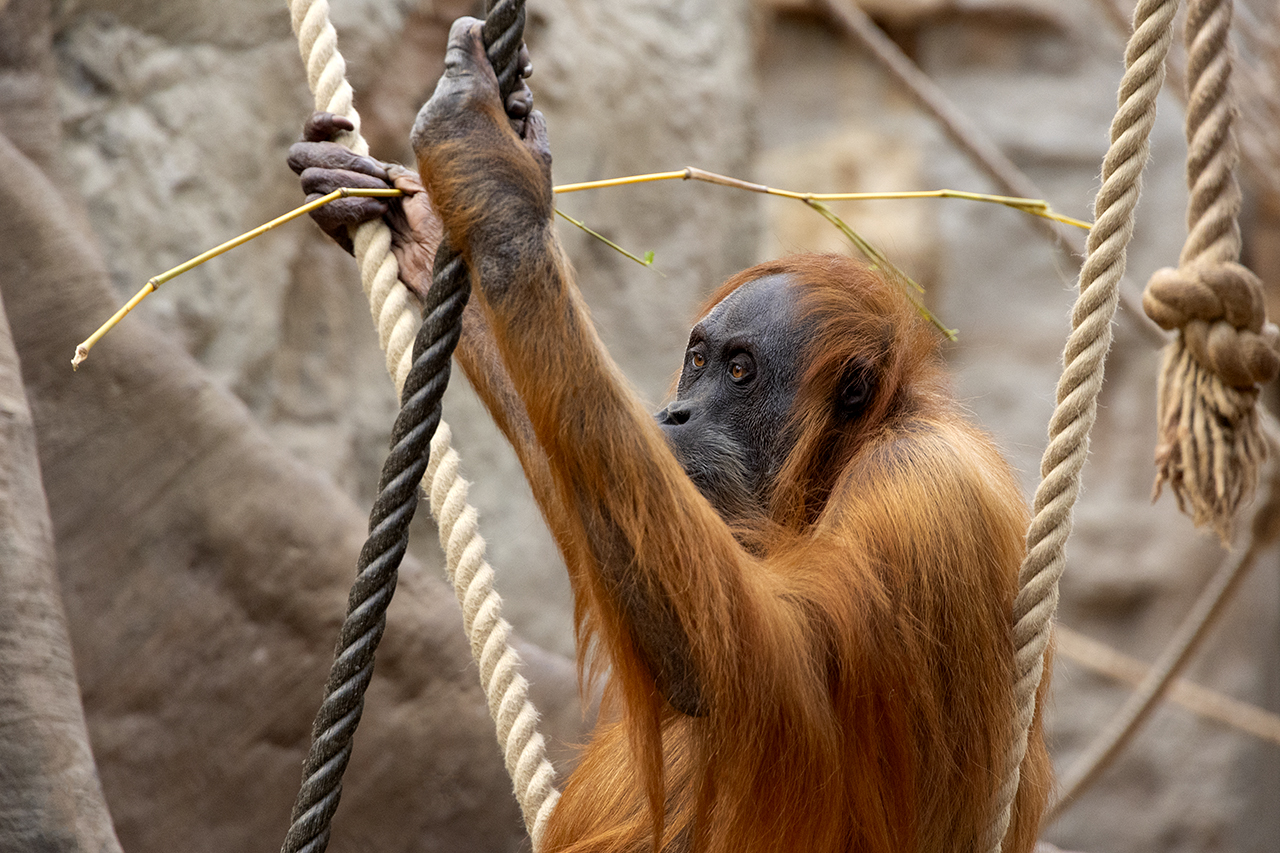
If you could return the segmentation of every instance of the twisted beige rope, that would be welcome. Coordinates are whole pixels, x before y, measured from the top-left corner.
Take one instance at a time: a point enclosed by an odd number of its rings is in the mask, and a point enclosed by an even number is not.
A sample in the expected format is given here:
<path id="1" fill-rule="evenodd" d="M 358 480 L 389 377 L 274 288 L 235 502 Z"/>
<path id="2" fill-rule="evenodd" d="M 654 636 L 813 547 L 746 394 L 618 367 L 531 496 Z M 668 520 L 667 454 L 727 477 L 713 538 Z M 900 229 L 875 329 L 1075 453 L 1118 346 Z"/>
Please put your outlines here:
<path id="1" fill-rule="evenodd" d="M 391 236 L 389 228 L 379 220 L 361 225 L 353 236 L 354 252 L 361 271 L 362 286 L 369 300 L 381 347 L 386 354 L 387 369 L 400 392 L 412 363 L 412 343 L 421 319 L 415 299 L 398 277 L 398 264 L 390 250 Z M 336 138 L 357 154 L 368 155 L 368 145 L 360 133 L 361 119 L 353 104 L 353 91 L 345 76 L 345 61 L 337 48 L 337 34 L 329 18 L 328 0 L 290 0 L 291 21 L 306 68 L 309 86 L 314 96 L 315 109 L 347 117 L 355 129 Z"/>
<path id="2" fill-rule="evenodd" d="M 1234 110 L 1230 95 L 1231 59 L 1228 41 L 1232 17 L 1232 0 L 1191 0 L 1186 23 L 1188 108 L 1186 120 L 1189 233 L 1176 269 L 1157 270 L 1144 293 L 1144 307 L 1150 317 L 1166 329 L 1179 329 L 1177 339 L 1167 348 L 1159 381 L 1155 495 L 1168 480 L 1182 511 L 1189 511 L 1196 526 L 1207 523 L 1228 543 L 1236 511 L 1252 496 L 1266 448 L 1255 408 L 1260 384 L 1272 380 L 1280 367 L 1275 351 L 1276 327 L 1266 322 L 1261 283 L 1254 274 L 1237 263 L 1241 242 L 1237 221 L 1242 196 L 1233 173 L 1239 157 L 1232 127 Z"/>
<path id="3" fill-rule="evenodd" d="M 1008 828 L 1026 749 L 1058 595 L 1058 584 L 1065 565 L 1064 548 L 1072 527 L 1072 516 L 1104 374 L 1104 365 L 1133 226 L 1142 173 L 1149 151 L 1149 137 L 1156 115 L 1156 97 L 1161 88 L 1177 0 L 1141 0 L 1134 12 L 1134 32 L 1126 49 L 1126 71 L 1120 85 L 1117 112 L 1111 126 L 1111 144 L 1103 162 L 1102 184 L 1095 201 L 1095 218 L 1079 280 L 1080 293 L 1072 313 L 1073 330 L 1064 350 L 1064 369 L 1057 388 L 1057 406 L 1049 424 L 1049 442 L 1041 462 L 1042 479 L 1034 498 L 1034 517 L 1027 535 L 1028 552 L 1019 575 L 1020 590 L 1014 604 L 1015 690 L 1017 710 L 1013 740 L 1007 754 L 994 817 L 988 836 L 988 851 L 999 853 Z"/>
<path id="4" fill-rule="evenodd" d="M 511 627 L 501 615 L 501 599 L 493 588 L 493 571 L 485 559 L 485 541 L 478 535 L 476 510 L 466 502 L 468 483 L 459 476 L 459 456 L 450 446 L 451 432 L 442 420 L 432 440 L 430 461 L 423 482 L 446 556 L 447 570 L 463 610 L 465 625 L 509 774 L 535 851 L 539 850 L 547 821 L 559 796 L 554 787 L 554 770 L 545 756 L 545 742 L 537 730 L 538 713 L 527 696 L 528 682 L 519 672 L 520 658 L 509 642 Z M 399 393 L 412 363 L 412 344 L 421 319 L 416 299 L 399 279 L 398 264 L 391 250 L 391 231 L 381 220 L 360 225 L 353 240 L 362 282 L 392 378 Z M 291 18 L 317 109 L 342 115 L 356 126 L 339 140 L 358 154 L 368 154 L 368 145 L 360 134 L 360 118 L 354 107 L 352 89 L 345 77 L 345 62 L 337 48 L 337 34 L 330 21 L 328 0 L 290 0 Z"/>
<path id="5" fill-rule="evenodd" d="M 464 624 L 480 674 L 508 772 L 513 782 L 535 850 L 539 850 L 546 824 L 560 795 L 554 787 L 554 770 L 546 758 L 544 739 L 537 730 L 538 713 L 527 697 L 528 683 L 520 672 L 520 656 L 510 644 L 511 626 L 501 615 L 501 599 L 493 588 L 493 570 L 485 559 L 485 542 L 478 532 L 477 511 L 467 501 L 469 482 L 459 476 L 460 457 L 450 445 L 451 436 L 449 426 L 442 421 L 432 439 L 431 457 L 424 482 L 430 481 L 430 509 L 438 521 L 440 543 L 445 553 L 449 576 L 463 609 Z"/>

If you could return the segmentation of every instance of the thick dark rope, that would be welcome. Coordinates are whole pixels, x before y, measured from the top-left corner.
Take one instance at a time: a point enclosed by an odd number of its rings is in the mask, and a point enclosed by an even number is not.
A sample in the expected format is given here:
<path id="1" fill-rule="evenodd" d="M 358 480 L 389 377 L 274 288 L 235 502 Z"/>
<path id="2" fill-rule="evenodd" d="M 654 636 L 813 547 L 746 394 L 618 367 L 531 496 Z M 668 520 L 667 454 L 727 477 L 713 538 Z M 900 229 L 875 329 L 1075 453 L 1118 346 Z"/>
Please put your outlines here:
<path id="1" fill-rule="evenodd" d="M 417 507 L 419 484 L 427 468 L 430 440 L 441 419 L 441 398 L 451 372 L 450 358 L 460 336 L 460 319 L 469 295 L 469 287 L 447 292 L 433 288 L 427 295 L 424 321 L 414 342 L 414 360 L 403 389 L 403 405 L 393 427 L 392 446 L 382 472 L 378 496 L 371 511 L 369 537 L 363 547 L 323 701 L 313 725 L 311 749 L 304 765 L 304 780 L 293 809 L 292 823 L 282 848 L 285 853 L 322 853 L 328 844 L 330 824 L 341 794 L 341 779 L 350 757 L 353 736 L 363 711 L 364 694 L 372 676 L 375 650 L 385 628 L 385 614 L 396 584 L 398 568 L 408 545 L 408 527 Z M 441 253 L 444 265 L 463 266 L 460 256 Z"/>
<path id="2" fill-rule="evenodd" d="M 523 42 L 526 11 L 524 0 L 488 0 L 485 20 L 482 31 L 482 36 L 490 62 L 498 78 L 500 94 L 503 104 L 522 79 L 519 55 Z"/>
<path id="3" fill-rule="evenodd" d="M 423 303 L 424 320 L 414 341 L 413 362 L 402 392 L 402 407 L 393 427 L 391 449 L 380 476 L 379 493 L 370 515 L 369 535 L 358 560 L 357 571 L 323 701 L 313 725 L 311 746 L 303 770 L 303 779 L 281 853 L 323 853 L 329 841 L 331 822 L 341 796 L 341 780 L 350 758 L 354 733 L 363 711 L 364 695 L 373 673 L 375 651 L 385 629 L 386 612 L 396 585 L 398 569 L 408 545 L 408 528 L 419 500 L 418 489 L 428 464 L 431 439 L 442 417 L 441 399 L 451 372 L 451 358 L 460 336 L 462 313 L 470 294 L 469 275 L 465 262 L 450 246 L 441 243 L 436 256 L 432 285 Z M 490 61 L 497 71 L 503 103 L 521 79 L 519 53 L 523 40 L 524 0 L 491 0 L 483 34 Z"/>

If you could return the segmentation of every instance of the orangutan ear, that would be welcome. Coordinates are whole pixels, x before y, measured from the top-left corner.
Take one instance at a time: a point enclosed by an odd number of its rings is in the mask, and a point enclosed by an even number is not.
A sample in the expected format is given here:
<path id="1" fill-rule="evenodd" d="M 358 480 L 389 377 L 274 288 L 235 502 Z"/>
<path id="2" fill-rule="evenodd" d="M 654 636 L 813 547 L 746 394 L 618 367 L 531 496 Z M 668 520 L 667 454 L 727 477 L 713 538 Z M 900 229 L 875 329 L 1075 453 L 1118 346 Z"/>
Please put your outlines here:
<path id="1" fill-rule="evenodd" d="M 842 371 L 841 379 L 837 387 L 836 412 L 838 417 L 848 420 L 854 419 L 868 407 L 874 398 L 877 388 L 876 369 L 866 358 L 856 357 L 846 364 Z"/>

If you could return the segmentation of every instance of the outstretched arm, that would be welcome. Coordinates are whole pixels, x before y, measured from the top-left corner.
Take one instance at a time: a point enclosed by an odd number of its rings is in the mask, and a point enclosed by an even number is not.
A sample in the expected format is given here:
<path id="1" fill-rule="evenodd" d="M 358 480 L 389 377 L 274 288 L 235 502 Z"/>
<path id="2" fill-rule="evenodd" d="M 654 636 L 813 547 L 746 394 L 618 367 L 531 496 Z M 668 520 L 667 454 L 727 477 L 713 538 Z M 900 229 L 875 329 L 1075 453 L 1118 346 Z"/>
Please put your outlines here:
<path id="1" fill-rule="evenodd" d="M 799 616 L 783 600 L 776 577 L 765 571 L 744 571 L 752 561 L 676 462 L 652 417 L 645 412 L 598 341 L 553 230 L 549 153 L 542 116 L 534 111 L 515 129 L 508 121 L 474 21 L 462 19 L 452 30 L 444 74 L 432 99 L 420 113 L 412 136 L 420 171 L 442 217 L 446 235 L 468 261 L 477 295 L 514 388 L 524 404 L 534 435 L 544 451 L 559 499 L 554 527 L 580 598 L 586 595 L 617 667 L 625 668 L 638 657 L 644 666 L 621 674 L 641 692 L 648 678 L 680 709 L 694 714 L 714 710 L 721 681 L 711 671 L 769 671 L 768 655 L 778 646 L 798 648 Z"/>

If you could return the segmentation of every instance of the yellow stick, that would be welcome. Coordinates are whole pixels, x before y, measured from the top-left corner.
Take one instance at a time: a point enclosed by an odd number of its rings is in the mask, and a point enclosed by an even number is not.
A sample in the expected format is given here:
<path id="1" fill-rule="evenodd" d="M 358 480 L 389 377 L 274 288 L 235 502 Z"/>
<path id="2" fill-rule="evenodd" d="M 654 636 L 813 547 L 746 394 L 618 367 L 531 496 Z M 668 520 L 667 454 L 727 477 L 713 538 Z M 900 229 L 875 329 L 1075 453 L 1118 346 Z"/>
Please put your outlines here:
<path id="1" fill-rule="evenodd" d="M 203 253 L 182 264 L 154 277 L 105 323 L 88 338 L 77 346 L 71 363 L 74 370 L 87 358 L 91 348 L 142 301 L 148 295 L 170 280 L 209 260 L 259 236 L 264 233 L 330 202 L 347 197 L 394 197 L 403 194 L 398 189 L 369 189 L 341 188 Z"/>
<path id="2" fill-rule="evenodd" d="M 952 198 L 1001 204 L 1031 214 L 1087 230 L 1091 227 L 1089 223 L 1053 212 L 1046 201 L 952 190 L 861 193 L 797 193 L 714 173 L 694 167 L 680 170 L 556 186 L 553 191 L 560 193 L 669 180 L 696 180 L 766 194 L 801 200 L 811 204 L 829 201 Z M 340 198 L 355 197 L 395 197 L 403 194 L 398 189 L 373 189 L 341 188 L 205 252 L 178 266 L 153 278 L 103 325 L 77 347 L 72 362 L 73 370 L 86 359 L 91 348 L 146 297 L 164 283 L 266 232 Z"/>
<path id="3" fill-rule="evenodd" d="M 985 194 L 946 189 L 923 191 L 858 193 L 802 193 L 775 188 L 714 173 L 693 167 L 682 170 L 555 186 L 555 193 L 564 193 L 625 185 L 676 179 L 701 181 L 755 192 L 807 201 L 872 200 L 951 198 L 1001 204 L 1031 214 L 1087 230 L 1091 227 L 1090 223 L 1053 212 L 1044 200 Z"/>
<path id="4" fill-rule="evenodd" d="M 625 177 L 582 183 L 559 185 L 554 188 L 554 192 L 563 193 L 576 191 L 657 181 L 688 178 L 687 170 L 676 171 Z"/>

